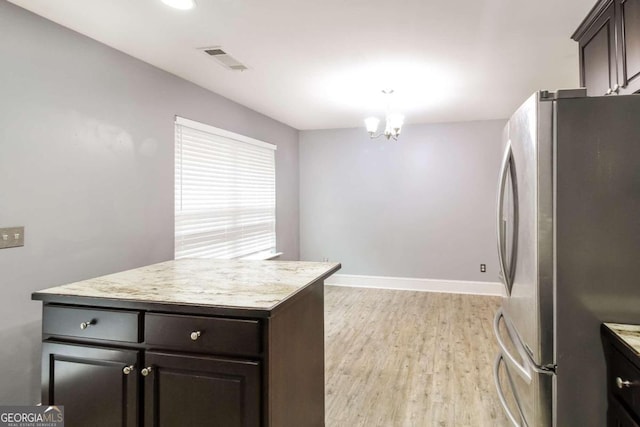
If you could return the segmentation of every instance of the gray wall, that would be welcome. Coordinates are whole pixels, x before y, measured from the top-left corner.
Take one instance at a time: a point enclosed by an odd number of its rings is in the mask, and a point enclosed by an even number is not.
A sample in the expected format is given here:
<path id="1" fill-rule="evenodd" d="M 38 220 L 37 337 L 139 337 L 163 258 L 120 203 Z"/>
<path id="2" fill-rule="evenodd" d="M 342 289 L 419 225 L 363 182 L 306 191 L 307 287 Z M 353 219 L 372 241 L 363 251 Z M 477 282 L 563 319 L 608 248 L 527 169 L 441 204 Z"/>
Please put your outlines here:
<path id="1" fill-rule="evenodd" d="M 39 401 L 40 362 L 39 349 L 41 303 L 30 301 L 30 292 L 43 288 L 170 259 L 173 255 L 173 115 L 183 116 L 278 145 L 277 158 L 277 246 L 286 259 L 298 259 L 298 131 L 101 44 L 0 0 L 0 227 L 26 225 L 26 247 L 0 250 L 0 404 L 31 404 Z"/>
<path id="2" fill-rule="evenodd" d="M 496 189 L 501 152 L 501 136 L 506 120 L 406 126 L 398 142 L 379 139 L 371 141 L 363 128 L 330 130 L 304 131 L 300 133 L 300 241 L 301 259 L 341 261 L 344 268 L 338 273 L 345 274 L 497 282 L 497 256 L 495 246 L 495 211 Z M 479 273 L 479 263 L 487 263 L 487 273 Z"/>

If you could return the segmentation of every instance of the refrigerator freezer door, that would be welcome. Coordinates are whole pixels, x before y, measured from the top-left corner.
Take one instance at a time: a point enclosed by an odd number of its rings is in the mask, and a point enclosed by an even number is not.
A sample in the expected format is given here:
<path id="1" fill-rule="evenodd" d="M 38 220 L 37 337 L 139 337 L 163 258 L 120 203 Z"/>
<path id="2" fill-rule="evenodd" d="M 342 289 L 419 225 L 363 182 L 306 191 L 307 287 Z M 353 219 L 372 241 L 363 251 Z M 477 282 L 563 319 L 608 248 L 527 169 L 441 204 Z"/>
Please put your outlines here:
<path id="1" fill-rule="evenodd" d="M 506 366 L 503 369 L 504 361 L 504 355 L 499 353 L 494 363 L 493 373 L 494 375 L 494 381 L 500 402 L 508 419 L 514 427 L 523 427 L 527 425 L 523 415 L 521 407 L 518 404 L 518 400 L 514 392 L 513 379 L 512 375 Z"/>
<path id="2" fill-rule="evenodd" d="M 535 406 L 541 403 L 545 404 L 546 402 L 542 400 L 534 400 L 529 398 L 531 394 L 540 393 L 545 390 L 551 390 L 552 386 L 553 376 L 542 374 L 537 374 L 532 377 L 531 382 L 528 383 L 516 373 L 512 371 L 512 367 L 509 363 L 505 363 L 505 357 L 501 352 L 498 356 L 494 365 L 494 379 L 499 399 L 511 423 L 516 427 L 552 427 L 552 417 L 550 408 Z"/>
<path id="3" fill-rule="evenodd" d="M 552 426 L 552 412 L 551 407 L 553 374 L 544 371 L 532 364 L 530 359 L 522 345 L 518 341 L 514 331 L 508 319 L 504 318 L 499 309 L 494 322 L 494 331 L 500 348 L 500 352 L 494 366 L 494 378 L 498 395 L 508 417 L 514 426 L 548 427 Z"/>
<path id="4" fill-rule="evenodd" d="M 493 327 L 495 336 L 504 359 L 510 364 L 513 370 L 526 380 L 530 381 L 533 374 L 527 362 L 528 357 L 523 346 L 517 339 L 516 334 L 511 325 L 505 320 L 501 309 L 499 309 L 495 315 Z"/>
<path id="5" fill-rule="evenodd" d="M 540 94 L 536 93 L 527 100 L 509 120 L 505 134 L 505 153 L 509 153 L 512 179 L 513 215 L 516 220 L 509 222 L 515 226 L 513 239 L 508 237 L 502 241 L 511 242 L 515 246 L 510 249 L 502 243 L 502 251 L 512 258 L 505 258 L 503 273 L 505 277 L 512 276 L 511 291 L 502 303 L 504 313 L 535 365 L 553 364 L 553 190 L 552 186 L 553 170 L 552 166 L 553 132 L 553 102 L 540 99 Z M 499 210 L 504 212 L 504 204 L 499 204 Z M 509 234 L 499 230 L 499 235 Z"/>

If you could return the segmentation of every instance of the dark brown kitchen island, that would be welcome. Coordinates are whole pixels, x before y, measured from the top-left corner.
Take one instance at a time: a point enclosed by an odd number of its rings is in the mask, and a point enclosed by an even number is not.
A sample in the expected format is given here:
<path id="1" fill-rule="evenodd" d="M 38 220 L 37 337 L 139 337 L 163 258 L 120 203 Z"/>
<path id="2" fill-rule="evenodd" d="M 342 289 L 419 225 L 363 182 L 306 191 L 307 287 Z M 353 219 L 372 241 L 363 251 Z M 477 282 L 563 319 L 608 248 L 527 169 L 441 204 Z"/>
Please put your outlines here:
<path id="1" fill-rule="evenodd" d="M 279 261 L 239 261 L 183 259 L 162 263 L 36 292 L 31 297 L 43 302 L 42 404 L 64 406 L 66 427 L 160 426 L 291 427 L 324 426 L 324 280 L 340 268 L 340 264 Z"/>

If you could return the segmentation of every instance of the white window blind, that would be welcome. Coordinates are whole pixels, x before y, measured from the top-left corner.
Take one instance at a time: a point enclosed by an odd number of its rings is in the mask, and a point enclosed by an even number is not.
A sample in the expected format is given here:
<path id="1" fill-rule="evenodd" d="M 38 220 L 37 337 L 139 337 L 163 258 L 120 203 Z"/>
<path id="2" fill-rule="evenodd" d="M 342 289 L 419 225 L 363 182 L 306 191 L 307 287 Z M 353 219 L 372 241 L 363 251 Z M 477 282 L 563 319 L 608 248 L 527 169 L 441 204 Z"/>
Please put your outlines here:
<path id="1" fill-rule="evenodd" d="M 275 230 L 275 154 L 276 146 L 186 119 L 177 116 L 175 129 L 175 259 L 189 257 L 233 259 L 262 253 L 274 253 L 276 245 Z"/>

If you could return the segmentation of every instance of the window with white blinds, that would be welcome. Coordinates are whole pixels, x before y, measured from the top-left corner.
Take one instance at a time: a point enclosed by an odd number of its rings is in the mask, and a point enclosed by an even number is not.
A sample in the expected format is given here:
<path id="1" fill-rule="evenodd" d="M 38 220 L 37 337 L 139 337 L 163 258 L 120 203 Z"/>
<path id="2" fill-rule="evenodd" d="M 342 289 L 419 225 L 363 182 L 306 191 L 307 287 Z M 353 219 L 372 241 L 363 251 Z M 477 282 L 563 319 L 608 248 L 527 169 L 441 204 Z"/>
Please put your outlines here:
<path id="1" fill-rule="evenodd" d="M 195 257 L 228 259 L 274 253 L 276 245 L 275 228 L 275 154 L 276 146 L 186 119 L 177 116 L 175 127 L 175 258 Z"/>

